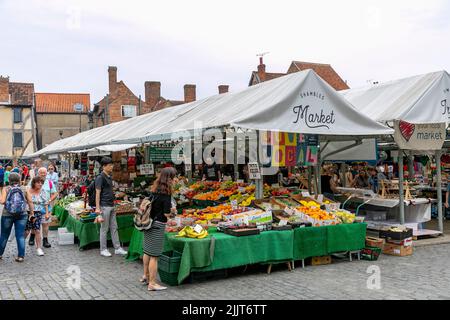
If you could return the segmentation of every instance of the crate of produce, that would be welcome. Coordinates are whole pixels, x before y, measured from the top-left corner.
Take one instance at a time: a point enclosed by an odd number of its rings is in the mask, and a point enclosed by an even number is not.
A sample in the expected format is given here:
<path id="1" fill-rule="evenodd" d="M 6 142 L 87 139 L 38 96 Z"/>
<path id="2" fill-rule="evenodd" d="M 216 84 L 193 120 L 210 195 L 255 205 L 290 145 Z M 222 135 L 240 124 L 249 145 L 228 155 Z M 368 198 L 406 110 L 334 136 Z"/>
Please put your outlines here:
<path id="1" fill-rule="evenodd" d="M 380 249 L 381 251 L 383 248 L 385 243 L 385 239 L 381 238 L 371 237 L 367 236 L 366 239 L 366 246 L 369 247 L 376 247 Z"/>
<path id="2" fill-rule="evenodd" d="M 388 228 L 384 228 L 379 231 L 379 237 L 388 240 L 405 240 L 405 239 L 413 237 L 413 230 L 412 228 L 408 228 L 392 227 L 391 228 L 387 227 Z"/>
<path id="3" fill-rule="evenodd" d="M 276 231 L 280 231 L 291 230 L 293 229 L 293 226 L 288 224 L 289 225 L 278 226 L 280 225 L 274 224 L 272 226 L 272 230 Z"/>
<path id="4" fill-rule="evenodd" d="M 280 197 L 276 197 L 272 198 L 272 202 L 275 204 L 278 204 L 283 209 L 286 207 L 296 207 L 300 205 L 300 203 L 294 199 L 290 197 L 286 196 L 278 196 Z"/>
<path id="5" fill-rule="evenodd" d="M 311 264 L 314 265 L 324 265 L 331 264 L 332 260 L 330 255 L 326 255 L 328 256 L 320 256 L 312 257 Z"/>
<path id="6" fill-rule="evenodd" d="M 177 276 L 178 278 L 178 273 L 169 273 L 162 270 L 158 267 L 158 271 L 161 282 L 162 282 L 165 284 L 172 286 L 176 286 L 178 285 L 178 281 Z"/>
<path id="7" fill-rule="evenodd" d="M 211 206 L 216 206 L 220 204 L 222 202 L 210 200 L 203 200 L 193 199 L 193 204 L 198 207 L 201 208 L 205 208 Z"/>
<path id="8" fill-rule="evenodd" d="M 260 230 L 256 228 L 226 228 L 224 231 L 226 234 L 239 237 L 242 236 L 247 236 L 256 235 L 260 234 Z"/>
<path id="9" fill-rule="evenodd" d="M 181 261 L 181 258 L 182 254 L 176 251 L 170 251 L 166 252 L 163 252 L 161 256 L 159 257 L 158 266 L 159 269 L 167 273 L 174 273 L 178 274 L 179 269 Z"/>
<path id="10" fill-rule="evenodd" d="M 361 259 L 371 261 L 376 261 L 381 253 L 382 249 L 378 247 L 367 246 L 361 251 L 360 256 L 361 254 Z"/>

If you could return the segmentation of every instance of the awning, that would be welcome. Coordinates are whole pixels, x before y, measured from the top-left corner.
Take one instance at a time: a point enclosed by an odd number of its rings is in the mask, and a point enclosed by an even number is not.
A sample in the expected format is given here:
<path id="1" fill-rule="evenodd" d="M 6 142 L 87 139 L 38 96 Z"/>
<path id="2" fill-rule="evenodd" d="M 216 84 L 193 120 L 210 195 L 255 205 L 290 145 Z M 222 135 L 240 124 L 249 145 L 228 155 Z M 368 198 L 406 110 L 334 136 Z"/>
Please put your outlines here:
<path id="1" fill-rule="evenodd" d="M 384 122 L 398 120 L 419 124 L 448 122 L 450 118 L 450 75 L 445 71 L 440 71 L 392 81 L 376 85 L 342 91 L 339 92 L 362 113 L 377 121 Z"/>
<path id="2" fill-rule="evenodd" d="M 140 143 L 157 140 L 163 137 L 170 139 L 171 134 L 197 129 L 232 126 L 253 129 L 326 135 L 342 136 L 370 136 L 392 134 L 393 130 L 372 120 L 357 110 L 312 70 L 308 70 L 291 74 L 250 87 L 240 92 L 216 95 L 200 100 L 136 117 L 84 132 L 56 142 L 39 151 L 35 154 L 63 152 L 80 148 L 85 149 L 107 144 Z"/>

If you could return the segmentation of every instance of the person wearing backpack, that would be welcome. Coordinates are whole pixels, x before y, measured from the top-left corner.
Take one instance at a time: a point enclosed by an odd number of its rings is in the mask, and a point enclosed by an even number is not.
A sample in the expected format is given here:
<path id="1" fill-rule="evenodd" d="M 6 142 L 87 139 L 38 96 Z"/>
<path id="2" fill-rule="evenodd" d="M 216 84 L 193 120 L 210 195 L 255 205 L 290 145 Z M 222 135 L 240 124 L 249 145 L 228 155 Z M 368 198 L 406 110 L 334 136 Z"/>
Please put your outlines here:
<path id="1" fill-rule="evenodd" d="M 24 262 L 25 252 L 25 228 L 28 220 L 27 205 L 27 199 L 24 192 L 21 188 L 21 178 L 19 174 L 15 173 L 11 173 L 9 176 L 9 187 L 3 188 L 0 200 L 0 204 L 4 204 L 4 209 L 1 218 L 0 252 L 0 260 L 2 257 L 13 226 L 14 224 L 18 254 L 14 261 L 20 262 Z"/>
<path id="2" fill-rule="evenodd" d="M 112 176 L 113 166 L 112 159 L 109 157 L 104 157 L 101 161 L 103 172 L 95 179 L 95 212 L 98 216 L 97 221 L 101 223 L 100 234 L 100 255 L 107 257 L 111 257 L 111 253 L 107 250 L 107 239 L 108 229 L 110 232 L 116 255 L 126 255 L 127 253 L 120 245 L 115 210 L 114 205 L 115 195 L 114 197 Z"/>
<path id="3" fill-rule="evenodd" d="M 143 259 L 144 274 L 140 280 L 140 282 L 148 285 L 148 291 L 157 291 L 167 289 L 167 288 L 156 283 L 156 275 L 158 267 L 158 259 L 163 250 L 165 229 L 168 217 L 172 217 L 176 210 L 172 208 L 172 195 L 174 180 L 177 171 L 172 167 L 168 167 L 162 169 L 158 177 L 155 181 L 151 189 L 151 194 L 149 198 L 151 209 L 150 207 L 151 226 L 148 230 L 144 230 L 143 243 L 143 250 L 144 254 Z"/>

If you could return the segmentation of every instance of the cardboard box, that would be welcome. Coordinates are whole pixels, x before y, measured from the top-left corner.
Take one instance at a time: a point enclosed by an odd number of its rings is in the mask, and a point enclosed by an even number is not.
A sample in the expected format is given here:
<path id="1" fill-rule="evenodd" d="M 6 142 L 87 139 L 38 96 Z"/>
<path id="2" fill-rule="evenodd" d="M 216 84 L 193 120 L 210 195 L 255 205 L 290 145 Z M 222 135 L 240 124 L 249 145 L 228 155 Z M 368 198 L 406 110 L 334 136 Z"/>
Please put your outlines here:
<path id="1" fill-rule="evenodd" d="M 331 264 L 332 260 L 331 261 L 331 256 L 327 255 L 329 256 L 324 256 L 312 257 L 311 264 L 314 265 L 322 265 Z"/>
<path id="2" fill-rule="evenodd" d="M 406 246 L 404 247 L 411 246 L 412 246 L 413 242 L 413 241 L 412 237 L 409 238 L 401 240 L 395 240 L 389 239 L 385 241 L 388 243 L 393 244 L 401 246 Z"/>
<path id="3" fill-rule="evenodd" d="M 385 243 L 385 239 L 373 237 L 366 237 L 366 246 L 371 247 L 376 247 L 382 249 L 384 248 Z"/>
<path id="4" fill-rule="evenodd" d="M 408 256 L 413 254 L 413 246 L 405 246 L 389 243 L 385 243 L 383 250 L 384 255 L 385 254 L 397 256 Z"/>

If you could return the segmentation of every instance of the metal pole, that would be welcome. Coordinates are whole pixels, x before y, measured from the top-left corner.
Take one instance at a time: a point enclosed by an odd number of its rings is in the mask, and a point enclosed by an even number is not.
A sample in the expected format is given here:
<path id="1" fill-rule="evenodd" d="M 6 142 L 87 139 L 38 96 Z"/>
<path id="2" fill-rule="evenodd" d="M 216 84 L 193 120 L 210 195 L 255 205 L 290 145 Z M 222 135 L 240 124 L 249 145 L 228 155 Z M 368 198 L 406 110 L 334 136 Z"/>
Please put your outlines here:
<path id="1" fill-rule="evenodd" d="M 239 176 L 239 172 L 238 155 L 238 150 L 237 152 L 238 144 L 238 139 L 236 135 L 234 138 L 234 177 L 236 182 L 240 177 Z"/>
<path id="2" fill-rule="evenodd" d="M 399 175 L 399 204 L 400 220 L 400 224 L 404 224 L 405 223 L 404 202 L 404 192 L 403 183 L 404 179 L 403 172 L 403 152 L 400 148 L 398 157 Z"/>
<path id="3" fill-rule="evenodd" d="M 69 152 L 69 179 L 71 176 L 71 155 Z"/>
<path id="4" fill-rule="evenodd" d="M 410 179 L 414 177 L 415 172 L 414 171 L 413 154 L 413 152 L 411 151 L 409 151 L 408 160 L 408 169 L 409 177 Z"/>
<path id="5" fill-rule="evenodd" d="M 308 186 L 308 190 L 309 194 L 311 194 L 311 190 L 312 190 L 311 186 L 313 182 L 312 179 L 312 169 L 309 165 L 307 168 L 307 172 Z"/>
<path id="6" fill-rule="evenodd" d="M 437 183 L 436 188 L 437 186 L 438 207 L 438 221 L 439 231 L 443 233 L 443 214 L 442 205 L 443 207 L 442 198 L 442 189 L 441 191 L 442 186 L 441 165 L 441 150 L 436 150 L 435 156 L 436 158 L 437 179 Z"/>
<path id="7" fill-rule="evenodd" d="M 256 180 L 255 181 L 256 186 L 255 195 L 256 199 L 262 199 L 263 197 L 263 180 L 262 169 L 260 160 L 261 156 L 260 143 L 260 131 L 258 130 L 256 130 L 257 138 L 257 161 L 260 168 L 261 176 L 261 178 Z"/>

